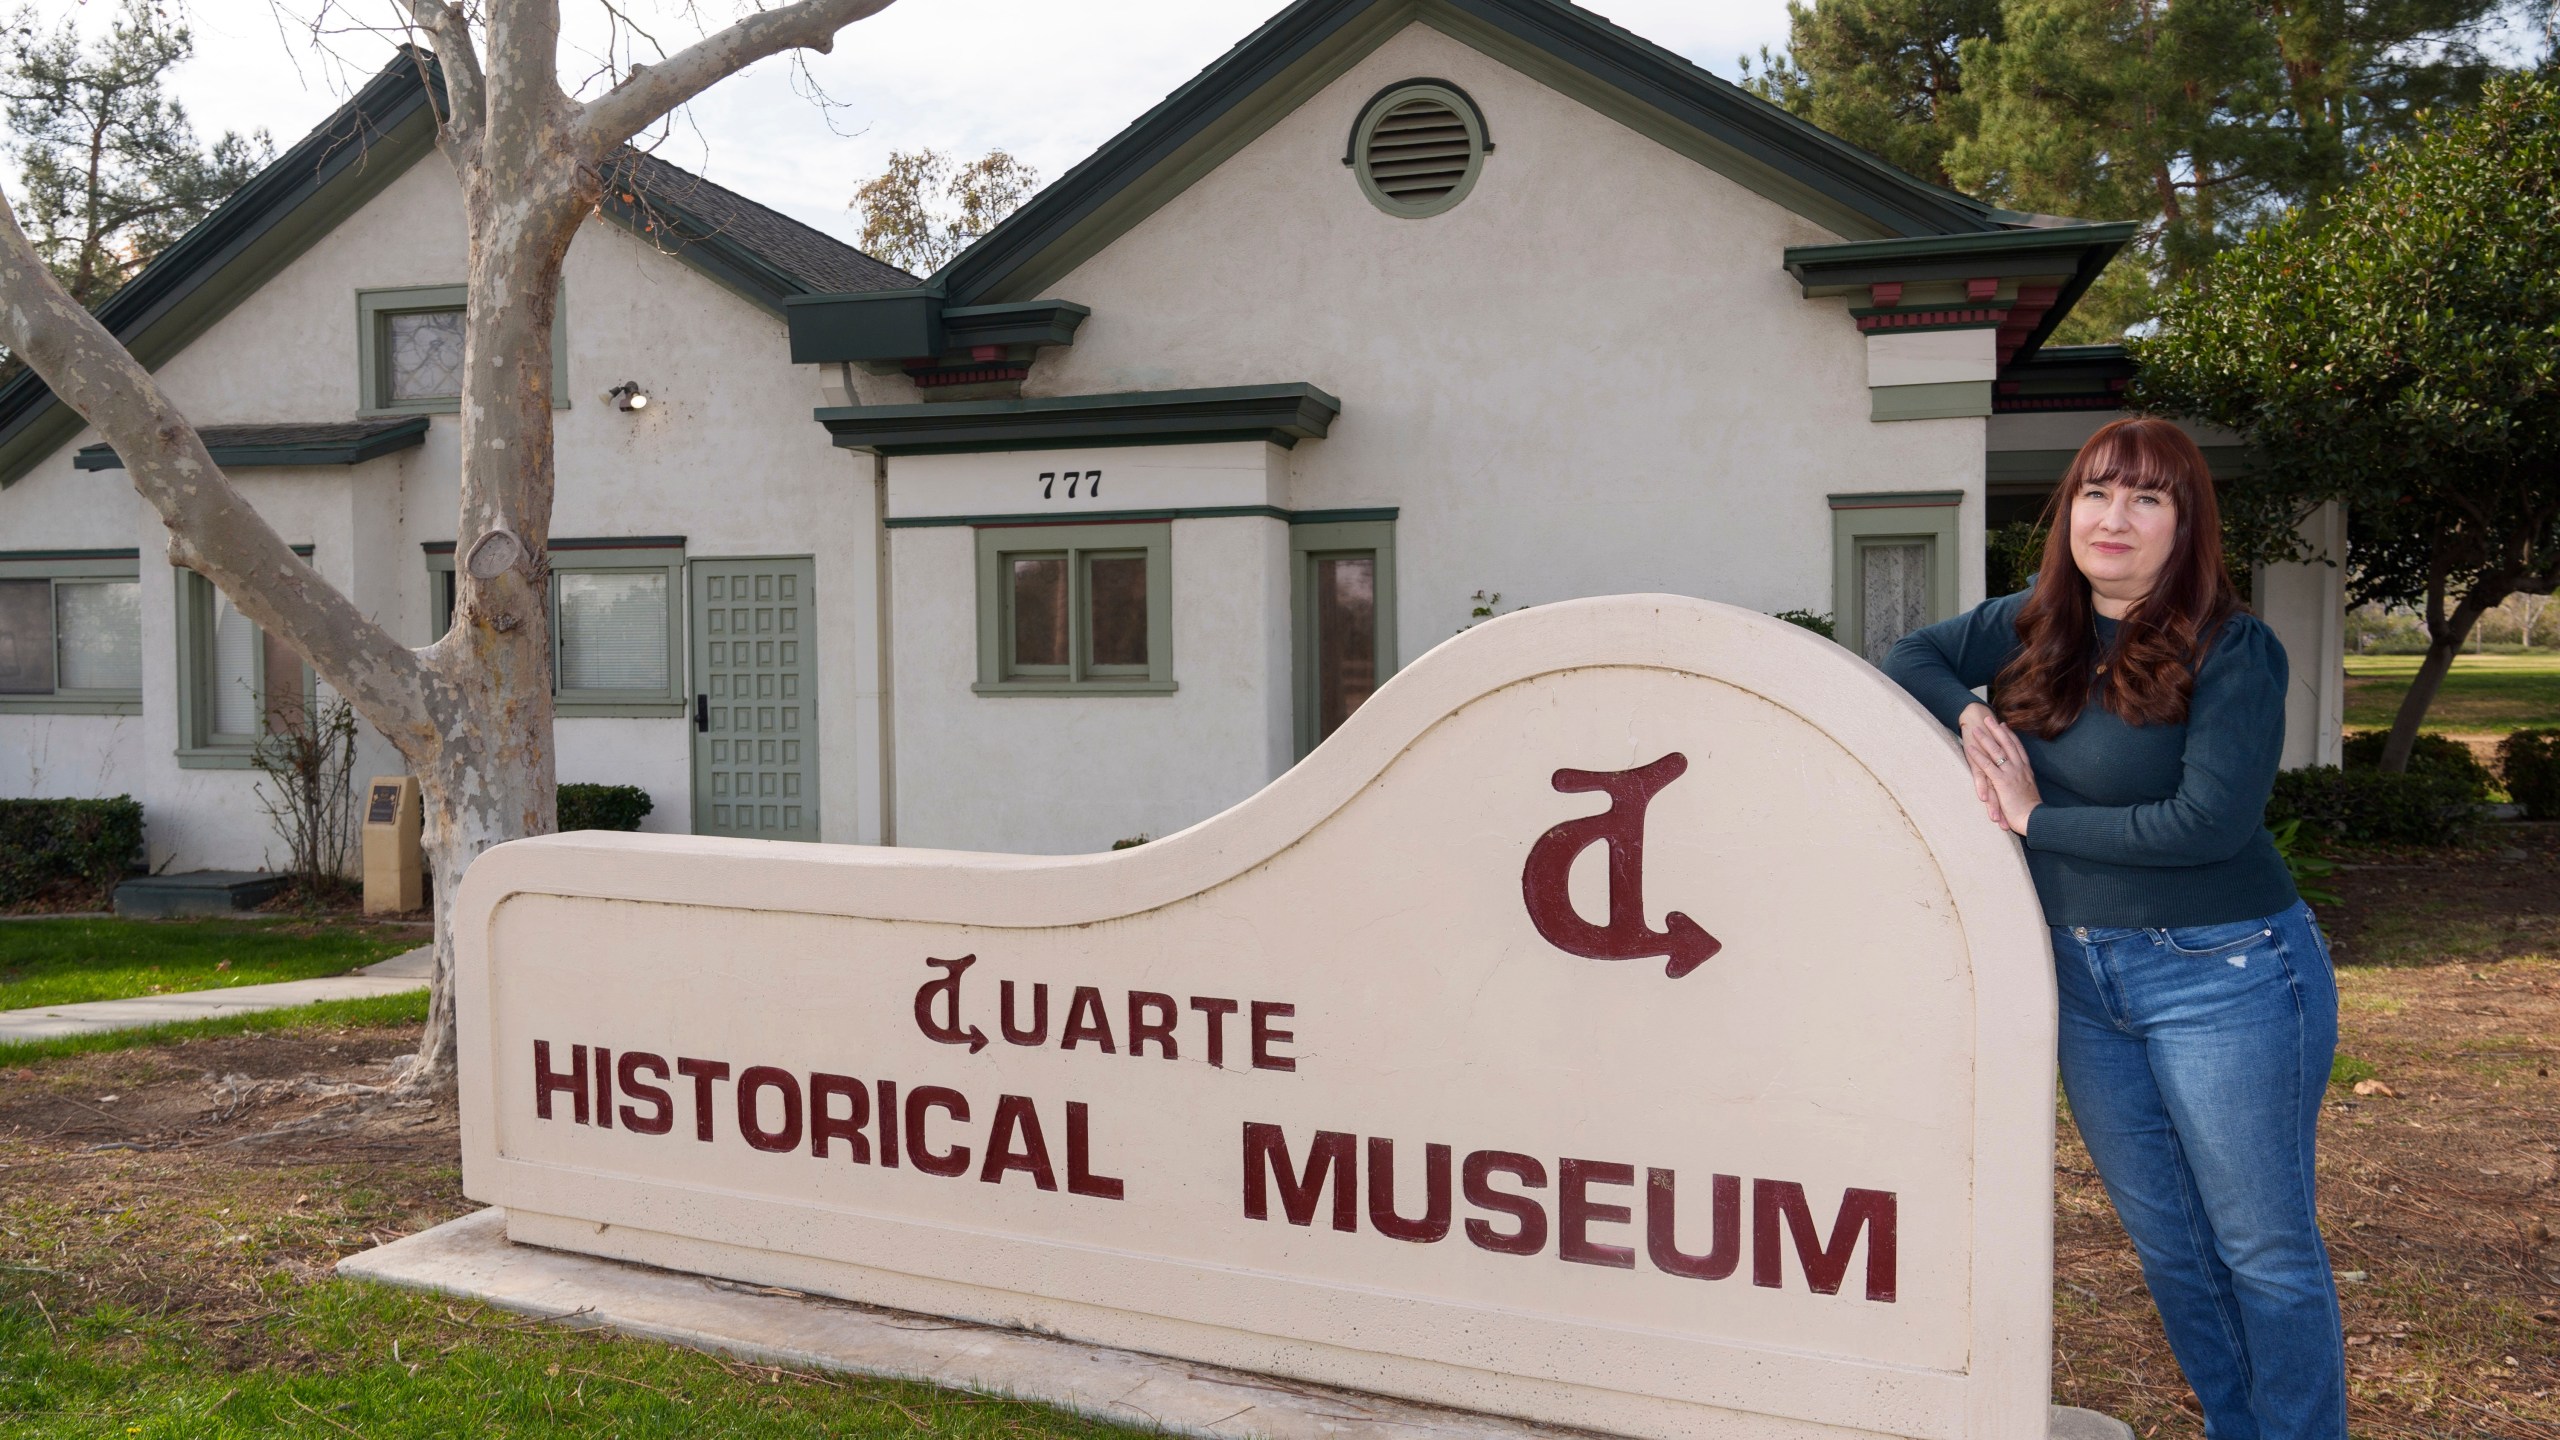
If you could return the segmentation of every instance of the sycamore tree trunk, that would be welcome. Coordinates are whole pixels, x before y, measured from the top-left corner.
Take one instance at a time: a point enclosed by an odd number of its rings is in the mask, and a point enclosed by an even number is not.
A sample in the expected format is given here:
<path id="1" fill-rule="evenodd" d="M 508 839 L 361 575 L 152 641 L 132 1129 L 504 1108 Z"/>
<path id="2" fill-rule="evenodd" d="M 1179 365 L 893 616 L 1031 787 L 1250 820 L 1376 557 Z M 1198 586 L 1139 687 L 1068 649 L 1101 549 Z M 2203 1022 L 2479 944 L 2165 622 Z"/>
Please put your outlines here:
<path id="1" fill-rule="evenodd" d="M 559 86 L 558 0 L 490 0 L 469 12 L 444 0 L 405 0 L 411 18 L 432 43 L 441 91 L 438 144 L 460 178 L 469 256 L 454 626 L 425 649 L 405 647 L 321 578 L 230 485 L 191 424 L 143 366 L 52 279 L 0 197 L 0 339 L 112 445 L 168 529 L 170 561 L 207 576 L 254 622 L 285 641 L 397 748 L 420 781 L 436 907 L 435 965 L 428 1022 L 405 1085 L 444 1090 L 455 1078 L 452 903 L 468 866 L 491 846 L 555 828 L 548 535 L 554 495 L 552 327 L 564 254 L 600 197 L 602 175 L 633 134 L 734 71 L 788 49 L 828 50 L 839 30 L 886 7 L 890 0 L 805 0 L 755 12 L 581 103 Z"/>

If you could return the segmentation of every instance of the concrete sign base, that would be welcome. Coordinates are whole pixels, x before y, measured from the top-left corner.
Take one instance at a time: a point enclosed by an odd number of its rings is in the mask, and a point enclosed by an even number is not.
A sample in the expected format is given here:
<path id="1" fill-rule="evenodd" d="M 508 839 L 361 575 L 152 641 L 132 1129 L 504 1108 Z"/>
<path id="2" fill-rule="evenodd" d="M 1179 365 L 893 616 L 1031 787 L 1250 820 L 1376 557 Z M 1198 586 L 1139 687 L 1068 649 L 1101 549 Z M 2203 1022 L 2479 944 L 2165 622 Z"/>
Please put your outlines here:
<path id="1" fill-rule="evenodd" d="M 515 1314 L 544 1316 L 770 1364 L 914 1381 L 1043 1403 L 1104 1421 L 1230 1440 L 1545 1440 L 1587 1433 L 1333 1389 L 1013 1330 L 988 1328 L 515 1244 L 505 1239 L 505 1213 L 492 1208 L 341 1260 L 341 1275 L 472 1300 Z M 2130 1427 L 2097 1411 L 2055 1406 L 2050 1440 L 2133 1440 Z"/>
<path id="2" fill-rule="evenodd" d="M 472 865 L 453 910 L 465 1193 L 506 1210 L 510 1239 L 1350 1389 L 1658 1440 L 1802 1440 L 1858 1434 L 1918 1440 L 2043 1440 L 2050 1383 L 2054 995 L 2045 926 L 2014 840 L 1985 823 L 1952 740 L 1911 700 L 1847 650 L 1764 615 L 1676 596 L 1627 596 L 1544 605 L 1478 626 L 1408 665 L 1307 759 L 1232 809 L 1173 836 L 1114 855 L 1034 857 L 586 832 L 501 845 Z M 1060 709 L 1056 764 L 1076 765 L 1079 730 L 1127 698 Z"/>

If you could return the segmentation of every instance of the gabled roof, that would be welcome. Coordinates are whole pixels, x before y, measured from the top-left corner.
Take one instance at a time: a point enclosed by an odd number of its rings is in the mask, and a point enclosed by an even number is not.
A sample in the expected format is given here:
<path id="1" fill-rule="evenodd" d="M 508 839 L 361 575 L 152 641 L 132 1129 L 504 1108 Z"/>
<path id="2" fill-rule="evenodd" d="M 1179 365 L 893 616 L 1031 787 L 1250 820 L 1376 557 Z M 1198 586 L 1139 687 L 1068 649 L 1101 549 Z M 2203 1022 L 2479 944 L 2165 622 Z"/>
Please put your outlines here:
<path id="1" fill-rule="evenodd" d="M 670 249 L 774 310 L 791 295 L 903 289 L 919 284 L 918 277 L 698 175 L 641 151 L 626 150 L 606 176 L 606 211 L 648 239 L 667 234 Z M 729 273 L 714 270 L 708 262 L 715 258 Z"/>
<path id="2" fill-rule="evenodd" d="M 147 366 L 160 366 L 434 148 L 435 118 L 429 95 L 441 82 L 431 56 L 405 47 L 346 103 L 163 251 L 96 309 L 97 317 Z M 916 277 L 672 164 L 628 150 L 612 173 L 605 212 L 740 295 L 778 315 L 789 296 L 910 287 Z M 83 423 L 29 370 L 0 383 L 0 486 L 13 482 L 77 432 Z"/>
<path id="3" fill-rule="evenodd" d="M 1029 298 L 1087 259 L 1410 23 L 1428 23 L 1853 240 L 1998 233 L 2028 220 L 1920 180 L 1566 0 L 1296 0 L 951 261 L 932 279 L 953 307 Z"/>

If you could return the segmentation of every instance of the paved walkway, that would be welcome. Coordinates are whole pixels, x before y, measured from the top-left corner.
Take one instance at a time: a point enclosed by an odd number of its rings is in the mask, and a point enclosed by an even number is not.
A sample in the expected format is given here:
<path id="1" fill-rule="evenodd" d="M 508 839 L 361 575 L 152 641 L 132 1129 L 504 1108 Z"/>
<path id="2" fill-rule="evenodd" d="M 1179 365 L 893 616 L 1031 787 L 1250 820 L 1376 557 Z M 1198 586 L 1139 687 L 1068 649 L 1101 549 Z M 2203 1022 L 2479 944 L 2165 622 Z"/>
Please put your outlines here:
<path id="1" fill-rule="evenodd" d="M 322 1002 L 388 995 L 425 988 L 432 974 L 432 946 L 421 947 L 346 975 L 287 982 L 0 1011 L 0 1042 L 33 1040 L 243 1014 Z"/>

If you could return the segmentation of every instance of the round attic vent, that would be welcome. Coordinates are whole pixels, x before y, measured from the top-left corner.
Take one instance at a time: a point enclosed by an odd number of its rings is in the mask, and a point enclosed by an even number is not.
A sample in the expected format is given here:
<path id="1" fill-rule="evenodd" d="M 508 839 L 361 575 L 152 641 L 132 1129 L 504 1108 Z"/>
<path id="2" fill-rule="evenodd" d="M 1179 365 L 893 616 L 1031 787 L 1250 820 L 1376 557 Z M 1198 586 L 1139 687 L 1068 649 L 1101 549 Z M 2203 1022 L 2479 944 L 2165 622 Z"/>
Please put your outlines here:
<path id="1" fill-rule="evenodd" d="M 1355 124 L 1345 158 L 1369 199 L 1386 213 L 1403 218 L 1421 218 L 1441 213 L 1457 205 L 1469 192 L 1492 145 L 1480 112 L 1465 92 L 1441 80 L 1411 80 L 1389 87 L 1370 100 Z"/>

